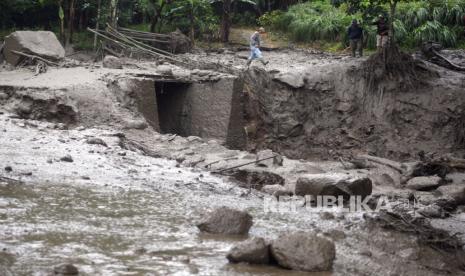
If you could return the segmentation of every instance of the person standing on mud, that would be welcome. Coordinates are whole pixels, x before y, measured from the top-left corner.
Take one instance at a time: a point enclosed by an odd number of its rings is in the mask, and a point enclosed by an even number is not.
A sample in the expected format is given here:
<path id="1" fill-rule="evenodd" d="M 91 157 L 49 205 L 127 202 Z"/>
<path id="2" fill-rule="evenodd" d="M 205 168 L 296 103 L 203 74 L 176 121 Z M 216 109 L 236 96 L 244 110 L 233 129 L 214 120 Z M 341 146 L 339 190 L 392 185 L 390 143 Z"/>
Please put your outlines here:
<path id="1" fill-rule="evenodd" d="M 378 53 L 382 53 L 388 42 L 389 36 L 389 26 L 385 19 L 383 15 L 379 15 L 378 20 L 372 24 L 377 26 L 377 40 L 376 44 L 378 51 Z"/>
<path id="2" fill-rule="evenodd" d="M 358 52 L 359 56 L 362 57 L 363 55 L 363 29 L 358 23 L 356 19 L 352 19 L 352 24 L 348 29 L 348 35 L 350 42 L 350 47 L 352 52 L 352 56 L 356 58 L 356 52 Z"/>
<path id="3" fill-rule="evenodd" d="M 251 62 L 256 59 L 261 61 L 263 65 L 267 66 L 268 62 L 269 61 L 265 61 L 260 50 L 261 42 L 261 35 L 265 33 L 265 28 L 261 27 L 256 31 L 254 33 L 250 39 L 250 46 L 251 52 L 247 62 L 247 66 L 250 66 Z"/>

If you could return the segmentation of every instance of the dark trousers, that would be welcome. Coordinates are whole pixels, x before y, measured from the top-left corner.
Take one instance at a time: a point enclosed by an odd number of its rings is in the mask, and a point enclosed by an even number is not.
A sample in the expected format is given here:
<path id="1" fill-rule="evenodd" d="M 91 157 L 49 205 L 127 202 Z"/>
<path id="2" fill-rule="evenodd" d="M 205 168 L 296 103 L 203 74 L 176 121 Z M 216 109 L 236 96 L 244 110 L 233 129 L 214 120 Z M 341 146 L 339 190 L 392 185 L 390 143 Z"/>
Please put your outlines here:
<path id="1" fill-rule="evenodd" d="M 362 39 L 351 39 L 350 42 L 350 47 L 352 52 L 352 56 L 354 57 L 356 56 L 356 52 L 358 52 L 359 56 L 363 56 L 363 50 Z"/>

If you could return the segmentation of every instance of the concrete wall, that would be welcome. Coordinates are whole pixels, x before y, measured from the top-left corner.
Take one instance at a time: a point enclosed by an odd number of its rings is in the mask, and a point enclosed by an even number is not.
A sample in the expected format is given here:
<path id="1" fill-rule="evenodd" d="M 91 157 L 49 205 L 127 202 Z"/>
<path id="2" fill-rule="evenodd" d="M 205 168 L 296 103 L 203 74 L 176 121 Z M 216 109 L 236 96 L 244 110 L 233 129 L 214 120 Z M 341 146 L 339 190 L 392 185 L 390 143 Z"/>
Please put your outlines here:
<path id="1" fill-rule="evenodd" d="M 183 136 L 197 136 L 208 139 L 217 139 L 232 148 L 244 148 L 246 143 L 244 129 L 243 108 L 241 100 L 243 81 L 235 77 L 228 77 L 216 81 L 189 83 L 160 81 L 147 79 L 124 79 L 112 84 L 112 89 L 123 106 L 133 109 L 143 115 L 148 123 L 156 130 L 165 133 L 173 133 Z"/>
<path id="2" fill-rule="evenodd" d="M 244 126 L 241 101 L 240 96 L 242 92 L 243 85 L 241 80 L 232 77 L 222 79 L 217 82 L 194 83 L 188 88 L 183 111 L 187 116 L 184 116 L 182 121 L 183 127 L 187 130 L 190 135 L 217 139 L 224 142 L 229 146 L 235 148 L 242 148 L 245 144 Z"/>

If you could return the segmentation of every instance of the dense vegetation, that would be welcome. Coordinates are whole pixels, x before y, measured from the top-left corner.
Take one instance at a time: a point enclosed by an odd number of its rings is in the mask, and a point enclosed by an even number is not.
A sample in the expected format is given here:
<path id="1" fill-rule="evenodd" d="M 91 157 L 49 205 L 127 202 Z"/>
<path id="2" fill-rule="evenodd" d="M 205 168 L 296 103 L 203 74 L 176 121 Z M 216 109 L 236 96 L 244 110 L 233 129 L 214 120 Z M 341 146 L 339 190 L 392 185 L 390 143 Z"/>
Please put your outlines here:
<path id="1" fill-rule="evenodd" d="M 368 47 L 374 47 L 376 34 L 372 23 L 378 14 L 391 15 L 389 3 L 396 2 L 397 8 L 393 22 L 396 40 L 404 47 L 415 47 L 426 41 L 437 41 L 448 47 L 465 46 L 464 30 L 465 20 L 465 0 L 428 0 L 416 1 L 394 0 L 283 0 L 128 0 L 9 0 L 0 2 L 0 28 L 5 33 L 17 29 L 41 29 L 52 30 L 59 34 L 64 43 L 72 42 L 78 45 L 83 45 L 92 40 L 91 35 L 85 32 L 86 27 L 95 28 L 98 22 L 101 29 L 106 22 L 148 31 L 167 32 L 178 28 L 187 35 L 200 39 L 205 38 L 227 41 L 229 37 L 229 29 L 231 25 L 253 26 L 260 24 L 297 42 L 309 42 L 322 41 L 337 43 L 343 47 L 347 44 L 346 30 L 353 18 L 358 19 L 365 29 Z"/>

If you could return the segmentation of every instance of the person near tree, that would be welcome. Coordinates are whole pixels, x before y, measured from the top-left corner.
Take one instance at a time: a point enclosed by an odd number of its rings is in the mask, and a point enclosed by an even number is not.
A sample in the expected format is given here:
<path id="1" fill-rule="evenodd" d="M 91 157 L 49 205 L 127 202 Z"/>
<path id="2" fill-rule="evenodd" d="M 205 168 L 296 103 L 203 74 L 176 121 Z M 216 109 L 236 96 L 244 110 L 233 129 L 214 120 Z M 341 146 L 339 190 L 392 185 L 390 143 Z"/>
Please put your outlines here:
<path id="1" fill-rule="evenodd" d="M 350 43 L 350 47 L 352 52 L 352 56 L 355 57 L 357 52 L 361 58 L 363 55 L 363 29 L 358 23 L 356 19 L 353 19 L 351 25 L 348 29 L 348 36 Z"/>
<path id="2" fill-rule="evenodd" d="M 379 53 L 382 53 L 388 42 L 389 36 L 389 26 L 385 19 L 384 15 L 379 15 L 378 20 L 372 24 L 377 26 L 377 40 L 376 45 Z"/>

